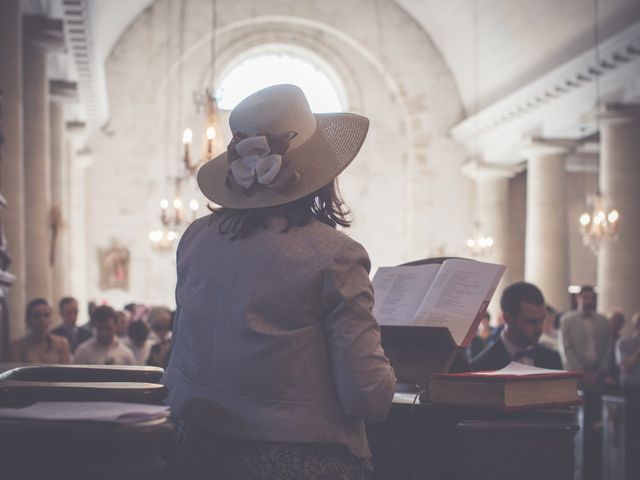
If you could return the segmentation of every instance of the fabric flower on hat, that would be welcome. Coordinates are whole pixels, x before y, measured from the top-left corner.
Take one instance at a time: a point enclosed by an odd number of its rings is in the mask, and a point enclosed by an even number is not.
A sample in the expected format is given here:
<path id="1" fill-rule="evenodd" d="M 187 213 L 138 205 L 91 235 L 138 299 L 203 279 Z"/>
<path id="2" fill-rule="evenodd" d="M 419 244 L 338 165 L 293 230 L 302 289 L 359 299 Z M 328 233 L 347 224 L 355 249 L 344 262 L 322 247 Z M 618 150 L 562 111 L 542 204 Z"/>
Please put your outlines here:
<path id="1" fill-rule="evenodd" d="M 228 152 L 229 170 L 227 181 L 228 187 L 237 192 L 248 193 L 257 183 L 270 188 L 283 189 L 299 176 L 291 163 L 282 159 L 289 146 L 289 140 L 295 136 L 296 132 L 288 132 L 282 135 L 267 134 L 254 136 L 247 136 L 238 132 L 234 137 L 227 148 Z"/>

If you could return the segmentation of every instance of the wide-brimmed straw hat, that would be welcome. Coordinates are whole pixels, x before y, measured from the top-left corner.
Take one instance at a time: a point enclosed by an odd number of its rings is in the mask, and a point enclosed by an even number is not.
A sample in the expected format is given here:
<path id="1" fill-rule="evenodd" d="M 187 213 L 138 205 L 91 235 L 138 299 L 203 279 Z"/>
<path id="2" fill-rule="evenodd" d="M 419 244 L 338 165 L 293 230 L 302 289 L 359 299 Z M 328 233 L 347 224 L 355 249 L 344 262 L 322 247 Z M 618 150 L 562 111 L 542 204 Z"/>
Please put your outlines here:
<path id="1" fill-rule="evenodd" d="M 369 122 L 366 117 L 349 113 L 335 113 L 313 114 L 304 94 L 298 86 L 284 84 L 268 87 L 253 94 L 241 101 L 230 113 L 229 124 L 233 137 L 226 151 L 204 164 L 197 173 L 198 185 L 204 195 L 213 202 L 224 207 L 242 209 L 276 206 L 297 200 L 317 190 L 331 182 L 348 166 L 358 153 L 367 134 Z"/>

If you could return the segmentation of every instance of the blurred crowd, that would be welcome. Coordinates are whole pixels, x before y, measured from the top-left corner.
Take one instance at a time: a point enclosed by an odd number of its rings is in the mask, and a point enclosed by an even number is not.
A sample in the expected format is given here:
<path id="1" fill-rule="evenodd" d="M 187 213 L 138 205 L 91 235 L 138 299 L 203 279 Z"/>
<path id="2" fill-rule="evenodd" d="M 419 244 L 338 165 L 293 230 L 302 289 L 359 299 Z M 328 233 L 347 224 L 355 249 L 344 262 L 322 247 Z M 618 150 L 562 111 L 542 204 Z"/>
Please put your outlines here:
<path id="1" fill-rule="evenodd" d="M 84 322 L 79 322 L 80 311 L 78 301 L 72 297 L 63 297 L 58 301 L 56 313 L 47 300 L 40 298 L 33 299 L 27 304 L 26 313 L 27 335 L 11 343 L 9 360 L 13 362 L 66 364 L 71 363 L 97 365 L 147 365 L 165 368 L 169 360 L 173 317 L 173 312 L 164 306 L 151 306 L 135 303 L 128 303 L 120 311 L 109 305 L 99 305 L 94 302 L 89 302 L 86 314 L 88 319 Z M 59 317 L 59 324 L 54 326 L 54 316 Z"/>

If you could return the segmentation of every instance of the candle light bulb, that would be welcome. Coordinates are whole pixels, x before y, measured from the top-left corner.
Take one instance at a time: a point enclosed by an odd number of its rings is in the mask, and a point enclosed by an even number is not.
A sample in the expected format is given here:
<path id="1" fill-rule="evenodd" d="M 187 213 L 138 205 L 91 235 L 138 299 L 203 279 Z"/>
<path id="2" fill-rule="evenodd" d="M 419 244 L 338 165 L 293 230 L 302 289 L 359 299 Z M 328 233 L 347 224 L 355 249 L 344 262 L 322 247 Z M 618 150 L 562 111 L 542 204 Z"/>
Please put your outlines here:
<path id="1" fill-rule="evenodd" d="M 186 145 L 191 144 L 193 139 L 193 133 L 191 129 L 187 127 L 183 132 L 182 138 L 182 142 Z"/>
<path id="2" fill-rule="evenodd" d="M 209 126 L 206 130 L 206 136 L 209 141 L 211 141 L 215 138 L 216 134 L 216 131 L 214 127 L 213 126 Z"/>
<path id="3" fill-rule="evenodd" d="M 587 213 L 583 213 L 580 217 L 579 221 L 582 226 L 586 226 L 590 223 L 591 219 L 590 215 Z"/>

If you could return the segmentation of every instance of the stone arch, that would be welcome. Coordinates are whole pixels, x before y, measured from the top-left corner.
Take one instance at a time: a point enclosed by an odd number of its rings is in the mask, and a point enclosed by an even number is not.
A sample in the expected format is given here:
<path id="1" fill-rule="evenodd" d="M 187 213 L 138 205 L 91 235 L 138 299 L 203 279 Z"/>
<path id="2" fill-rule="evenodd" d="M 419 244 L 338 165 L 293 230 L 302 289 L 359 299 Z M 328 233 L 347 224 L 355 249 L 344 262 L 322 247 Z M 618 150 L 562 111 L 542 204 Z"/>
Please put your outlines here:
<path id="1" fill-rule="evenodd" d="M 328 0 L 322 3 L 235 0 L 220 3 L 217 36 L 216 72 L 220 72 L 243 52 L 265 43 L 284 43 L 308 49 L 328 63 L 338 74 L 347 92 L 351 110 L 371 117 L 371 131 L 359 159 L 344 173 L 343 188 L 357 218 L 352 234 L 369 249 L 375 264 L 396 263 L 422 256 L 459 253 L 456 241 L 462 245 L 466 233 L 468 186 L 458 172 L 465 155 L 448 137 L 449 128 L 462 118 L 462 106 L 453 80 L 447 66 L 428 36 L 409 15 L 392 1 L 375 2 L 381 8 L 376 14 L 368 0 Z M 180 59 L 175 54 L 169 70 L 159 61 L 172 37 L 178 34 L 177 21 L 167 28 L 171 7 L 169 0 L 157 0 L 132 25 L 118 42 L 107 62 L 107 73 L 113 137 L 91 139 L 98 145 L 92 179 L 100 182 L 106 174 L 104 163 L 134 157 L 138 165 L 127 164 L 134 172 L 132 182 L 144 177 L 144 193 L 139 200 L 145 205 L 146 216 L 138 212 L 143 219 L 153 218 L 162 179 L 157 167 L 163 144 L 157 129 L 158 119 L 177 116 L 178 107 L 164 111 L 163 104 L 178 71 L 182 68 L 184 84 L 191 90 L 199 89 L 210 80 L 209 53 L 211 27 L 207 0 L 193 0 L 187 3 L 185 48 Z M 145 236 L 151 225 L 140 226 L 131 219 L 132 279 L 135 288 L 136 258 L 150 259 Z M 190 111 L 190 96 L 183 94 L 182 112 Z M 104 224 L 88 225 L 99 236 Z M 457 204 L 446 200 L 450 194 L 459 197 Z M 448 231 L 433 226 L 450 224 Z M 148 281 L 137 286 L 144 291 Z M 359 19 L 352 12 L 361 12 Z"/>

